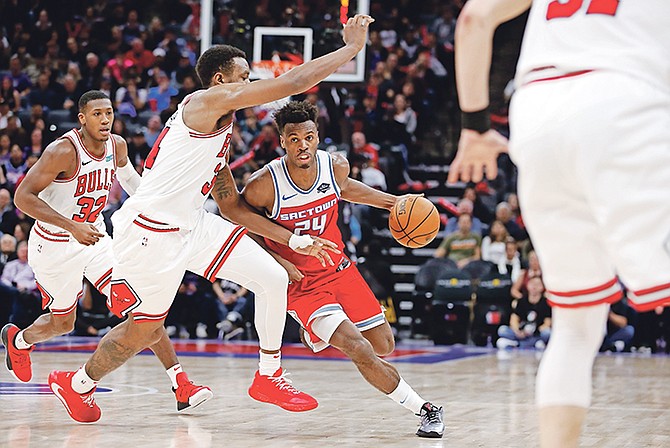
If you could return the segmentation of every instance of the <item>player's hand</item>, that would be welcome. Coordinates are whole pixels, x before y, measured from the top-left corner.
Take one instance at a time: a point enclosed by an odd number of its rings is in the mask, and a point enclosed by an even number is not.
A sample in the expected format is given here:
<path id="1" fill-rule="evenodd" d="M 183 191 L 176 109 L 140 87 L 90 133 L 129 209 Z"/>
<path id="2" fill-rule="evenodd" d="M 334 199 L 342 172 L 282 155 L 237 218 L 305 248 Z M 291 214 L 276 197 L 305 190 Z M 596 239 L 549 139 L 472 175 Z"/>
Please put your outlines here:
<path id="1" fill-rule="evenodd" d="M 71 227 L 70 232 L 75 239 L 81 244 L 86 246 L 93 245 L 106 235 L 102 233 L 93 225 L 85 223 L 74 223 L 72 229 Z"/>
<path id="2" fill-rule="evenodd" d="M 304 274 L 291 262 L 281 257 L 277 256 L 276 259 L 279 264 L 287 271 L 289 278 L 290 283 L 298 282 L 304 278 Z"/>
<path id="3" fill-rule="evenodd" d="M 367 44 L 367 32 L 370 24 L 375 21 L 371 16 L 363 14 L 358 14 L 353 17 L 349 18 L 343 29 L 343 39 L 345 44 L 353 47 L 360 51 Z"/>
<path id="4" fill-rule="evenodd" d="M 497 158 L 500 153 L 507 152 L 508 148 L 508 140 L 495 130 L 490 130 L 483 134 L 477 132 L 469 129 L 463 129 L 461 135 L 458 146 L 458 151 L 456 157 L 450 167 L 447 182 L 452 183 L 457 182 L 459 179 L 465 182 L 473 181 L 478 182 L 482 180 L 485 172 L 488 179 L 492 180 L 497 177 Z"/>
<path id="5" fill-rule="evenodd" d="M 412 197 L 422 197 L 425 195 L 422 193 L 418 194 L 406 194 L 401 196 L 397 196 L 395 202 L 394 206 L 401 202 L 402 201 L 408 199 Z"/>
<path id="6" fill-rule="evenodd" d="M 296 247 L 294 251 L 301 254 L 312 256 L 318 259 L 323 267 L 326 267 L 326 263 L 331 266 L 335 265 L 329 253 L 330 252 L 338 254 L 341 253 L 334 242 L 319 237 L 311 236 L 312 244 L 302 247 Z"/>

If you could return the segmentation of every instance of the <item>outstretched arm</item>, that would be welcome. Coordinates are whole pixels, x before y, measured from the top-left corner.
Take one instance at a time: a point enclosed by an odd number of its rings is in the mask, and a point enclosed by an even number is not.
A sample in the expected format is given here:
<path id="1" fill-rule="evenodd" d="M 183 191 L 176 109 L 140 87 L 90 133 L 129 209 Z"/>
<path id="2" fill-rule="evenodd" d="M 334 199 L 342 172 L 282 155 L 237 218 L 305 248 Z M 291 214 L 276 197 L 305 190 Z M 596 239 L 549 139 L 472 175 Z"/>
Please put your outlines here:
<path id="1" fill-rule="evenodd" d="M 342 65 L 350 61 L 366 45 L 368 25 L 374 21 L 369 15 L 357 15 L 349 19 L 343 30 L 343 37 L 345 45 L 337 50 L 303 64 L 276 78 L 261 80 L 250 83 L 238 82 L 221 84 L 210 88 L 194 96 L 185 107 L 187 125 L 197 131 L 210 132 L 221 117 L 227 115 L 232 111 L 277 100 L 306 91 L 333 73 Z"/>
<path id="2" fill-rule="evenodd" d="M 142 177 L 136 171 L 132 163 L 129 163 L 127 142 L 120 136 L 112 136 L 116 141 L 117 177 L 121 186 L 129 195 L 133 195 L 139 186 Z"/>
<path id="3" fill-rule="evenodd" d="M 459 102 L 463 115 L 463 126 L 457 155 L 449 170 L 448 182 L 456 182 L 459 178 L 464 181 L 481 181 L 485 170 L 488 178 L 493 180 L 497 175 L 497 155 L 507 151 L 507 140 L 497 132 L 489 129 L 490 123 L 488 114 L 489 96 L 489 75 L 492 53 L 493 34 L 500 24 L 522 14 L 530 5 L 532 0 L 470 0 L 462 10 L 457 23 L 455 39 L 455 50 L 456 76 Z"/>
<path id="4" fill-rule="evenodd" d="M 334 265 L 328 251 L 339 253 L 336 244 L 327 240 L 307 236 L 302 237 L 295 235 L 287 229 L 277 224 L 260 214 L 258 210 L 253 208 L 238 192 L 233 175 L 227 164 L 218 174 L 212 194 L 223 216 L 231 221 L 244 226 L 251 232 L 292 248 L 296 252 L 316 257 L 324 267 L 326 263 Z"/>
<path id="5" fill-rule="evenodd" d="M 75 222 L 59 213 L 37 195 L 62 174 L 73 175 L 76 171 L 78 161 L 75 149 L 67 139 L 60 139 L 49 145 L 45 150 L 42 156 L 28 172 L 16 191 L 15 198 L 15 204 L 22 211 L 37 220 L 57 226 L 71 233 L 78 242 L 84 245 L 95 244 L 103 235 L 91 224 Z"/>

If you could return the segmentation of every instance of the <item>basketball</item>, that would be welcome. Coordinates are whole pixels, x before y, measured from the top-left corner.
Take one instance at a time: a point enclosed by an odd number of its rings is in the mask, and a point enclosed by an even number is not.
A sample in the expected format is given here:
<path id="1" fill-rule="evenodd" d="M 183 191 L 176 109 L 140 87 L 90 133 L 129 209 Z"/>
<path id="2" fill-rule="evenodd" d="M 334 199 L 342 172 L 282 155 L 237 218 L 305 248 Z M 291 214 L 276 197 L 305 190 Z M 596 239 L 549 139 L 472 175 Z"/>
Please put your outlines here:
<path id="1" fill-rule="evenodd" d="M 419 196 L 411 196 L 398 201 L 390 211 L 389 222 L 389 229 L 394 239 L 403 246 L 411 248 L 417 248 L 422 247 L 430 243 L 436 236 L 440 227 L 440 219 L 439 214 L 435 206 L 426 198 Z"/>

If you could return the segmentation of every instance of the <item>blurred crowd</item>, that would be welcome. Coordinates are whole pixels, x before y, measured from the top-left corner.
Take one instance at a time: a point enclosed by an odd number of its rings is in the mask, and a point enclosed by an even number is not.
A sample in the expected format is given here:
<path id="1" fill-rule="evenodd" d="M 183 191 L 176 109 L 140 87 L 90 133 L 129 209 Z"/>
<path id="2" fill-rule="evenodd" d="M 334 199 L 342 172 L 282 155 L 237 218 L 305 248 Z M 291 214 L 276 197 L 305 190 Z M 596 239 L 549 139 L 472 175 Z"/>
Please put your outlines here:
<path id="1" fill-rule="evenodd" d="M 111 97 L 117 113 L 113 132 L 127 138 L 130 158 L 139 171 L 167 119 L 185 96 L 201 87 L 194 68 L 199 52 L 200 2 L 189 0 L 155 0 L 149 3 L 126 0 L 6 0 L 0 3 L 0 270 L 0 325 L 9 319 L 28 322 L 40 311 L 39 292 L 27 262 L 26 241 L 33 221 L 12 205 L 13 191 L 49 143 L 78 124 L 76 103 L 82 93 L 95 88 Z M 450 162 L 460 126 L 454 76 L 454 30 L 463 0 L 390 1 L 370 0 L 370 14 L 377 19 L 371 27 L 365 62 L 365 81 L 358 83 L 324 83 L 297 97 L 318 105 L 320 113 L 318 125 L 322 149 L 344 152 L 351 162 L 352 176 L 371 186 L 394 193 L 428 191 L 438 195 L 445 183 L 414 178 L 410 166 L 426 159 L 444 167 Z M 459 269 L 481 258 L 512 278 L 515 301 L 523 298 L 528 280 L 540 274 L 516 199 L 514 166 L 505 158 L 500 160 L 501 176 L 496 182 L 467 186 L 446 226 L 446 237 L 434 254 L 454 261 Z M 340 46 L 340 3 L 332 0 L 214 0 L 212 42 L 230 44 L 252 53 L 255 26 L 308 27 L 314 31 L 314 57 Z M 166 323 L 171 333 L 186 337 L 253 337 L 248 324 L 253 314 L 253 294 L 225 281 L 213 285 L 187 274 Z M 268 105 L 237 111 L 231 165 L 241 187 L 252 172 L 283 153 L 272 119 L 272 108 Z M 392 295 L 384 279 L 390 274 L 373 230 L 385 228 L 385 215 L 361 206 L 342 204 L 340 222 L 350 255 L 359 262 L 369 282 L 377 284 L 380 298 Z M 524 20 L 498 30 L 492 82 L 494 122 L 504 131 L 508 81 L 512 77 Z M 88 287 L 81 301 L 76 333 L 96 335 L 111 327 L 102 297 Z M 108 219 L 126 197 L 118 185 L 113 187 L 104 215 Z M 668 310 L 648 317 L 653 327 L 668 332 Z M 638 344 L 650 347 L 663 338 L 653 332 Z M 298 53 L 300 49 L 288 44 L 281 51 Z M 351 0 L 348 7 L 355 12 L 358 1 Z"/>

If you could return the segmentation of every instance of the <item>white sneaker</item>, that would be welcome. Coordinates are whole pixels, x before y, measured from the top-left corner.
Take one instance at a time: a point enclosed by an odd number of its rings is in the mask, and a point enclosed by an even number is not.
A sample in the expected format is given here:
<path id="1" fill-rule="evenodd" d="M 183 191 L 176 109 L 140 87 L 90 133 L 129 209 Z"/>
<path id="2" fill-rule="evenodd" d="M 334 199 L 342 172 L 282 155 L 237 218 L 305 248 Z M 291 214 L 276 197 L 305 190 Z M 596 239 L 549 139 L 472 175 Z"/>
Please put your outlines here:
<path id="1" fill-rule="evenodd" d="M 544 341 L 540 339 L 541 340 L 536 341 L 534 345 L 536 350 L 544 350 L 546 347 L 546 345 Z"/>
<path id="2" fill-rule="evenodd" d="M 510 339 L 500 337 L 496 342 L 496 346 L 497 348 L 502 350 L 510 348 L 518 347 L 519 343 Z"/>
<path id="3" fill-rule="evenodd" d="M 205 339 L 208 336 L 207 331 L 207 327 L 206 325 L 202 323 L 198 323 L 196 329 L 196 334 L 197 338 Z"/>
<path id="4" fill-rule="evenodd" d="M 618 340 L 613 343 L 616 352 L 623 352 L 623 351 L 625 348 L 625 342 L 621 340 Z"/>

